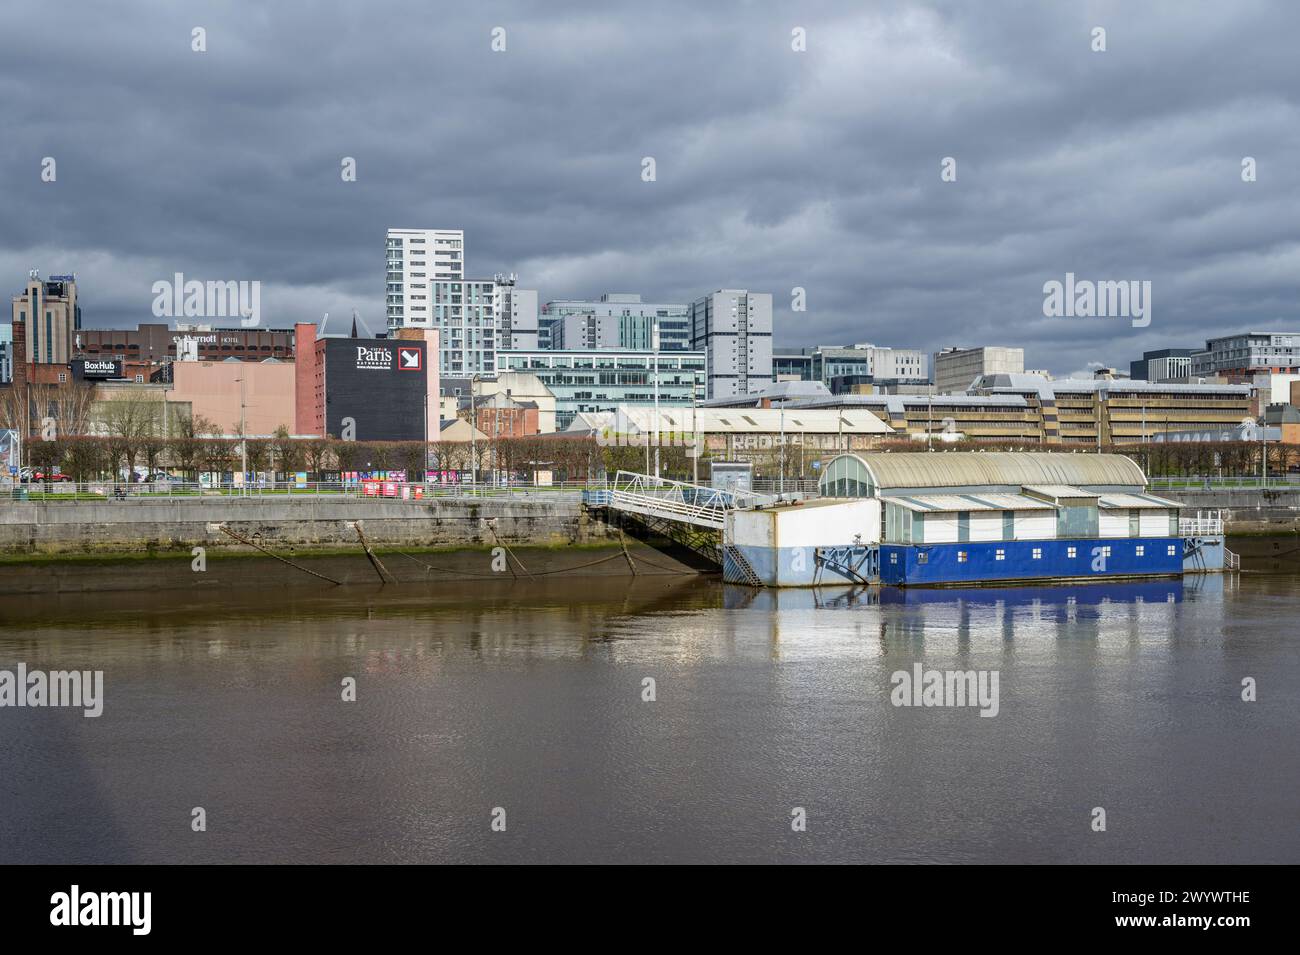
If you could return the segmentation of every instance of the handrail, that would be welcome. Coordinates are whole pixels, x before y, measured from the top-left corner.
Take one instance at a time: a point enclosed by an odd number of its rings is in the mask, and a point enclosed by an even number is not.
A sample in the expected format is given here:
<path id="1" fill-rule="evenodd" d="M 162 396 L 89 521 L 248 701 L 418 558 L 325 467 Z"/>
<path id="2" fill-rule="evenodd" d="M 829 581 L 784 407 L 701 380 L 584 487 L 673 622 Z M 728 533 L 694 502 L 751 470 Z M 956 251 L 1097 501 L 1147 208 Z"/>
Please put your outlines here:
<path id="1" fill-rule="evenodd" d="M 650 516 L 671 519 L 718 529 L 724 527 L 727 511 L 758 506 L 777 501 L 775 496 L 707 487 L 634 472 L 618 471 L 609 494 L 609 505 L 614 508 Z"/>
<path id="2" fill-rule="evenodd" d="M 1220 535 L 1224 533 L 1224 521 L 1220 518 L 1182 518 L 1179 522 L 1179 531 L 1181 536 Z"/>

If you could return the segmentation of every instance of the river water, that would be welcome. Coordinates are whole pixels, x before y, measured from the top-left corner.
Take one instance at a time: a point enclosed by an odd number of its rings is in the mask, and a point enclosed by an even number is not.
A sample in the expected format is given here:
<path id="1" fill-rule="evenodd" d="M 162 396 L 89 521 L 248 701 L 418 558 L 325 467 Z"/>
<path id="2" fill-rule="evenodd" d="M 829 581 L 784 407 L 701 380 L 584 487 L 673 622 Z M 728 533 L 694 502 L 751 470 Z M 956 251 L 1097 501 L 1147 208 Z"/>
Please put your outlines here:
<path id="1" fill-rule="evenodd" d="M 185 592 L 0 597 L 0 668 L 103 670 L 103 715 L 88 719 L 77 709 L 0 708 L 0 860 L 7 862 L 1115 862 L 1300 862 L 1300 576 L 1243 575 L 1151 583 L 961 591 L 756 592 L 682 576 L 252 590 L 223 598 Z M 892 705 L 893 673 L 923 669 L 997 671 L 999 709 Z M 356 680 L 356 702 L 342 700 L 344 679 Z M 1257 701 L 1241 700 L 1245 679 L 1255 680 Z M 201 806 L 207 831 L 193 830 Z"/>

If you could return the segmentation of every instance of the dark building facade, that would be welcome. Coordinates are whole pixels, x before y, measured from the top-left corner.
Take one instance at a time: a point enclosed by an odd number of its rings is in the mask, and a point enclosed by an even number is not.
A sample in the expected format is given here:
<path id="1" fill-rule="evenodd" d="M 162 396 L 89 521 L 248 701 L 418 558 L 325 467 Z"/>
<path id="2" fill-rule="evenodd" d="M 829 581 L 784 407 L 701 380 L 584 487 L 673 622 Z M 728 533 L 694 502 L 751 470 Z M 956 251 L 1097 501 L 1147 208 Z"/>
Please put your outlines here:
<path id="1" fill-rule="evenodd" d="M 426 441 L 426 403 L 428 387 L 428 351 L 424 340 L 337 338 L 326 338 L 315 342 L 314 380 L 310 383 L 311 395 L 304 394 L 308 383 L 300 377 L 298 402 L 307 401 L 314 409 L 312 418 L 322 423 L 323 434 L 360 441 Z"/>
<path id="2" fill-rule="evenodd" d="M 1190 372 L 1190 358 L 1194 350 L 1189 348 L 1173 348 L 1144 352 L 1142 359 L 1130 361 L 1130 376 L 1131 380 L 1150 381 L 1159 381 L 1187 378 Z"/>
<path id="3" fill-rule="evenodd" d="M 176 358 L 177 342 L 186 338 L 195 342 L 198 359 L 221 360 L 228 358 L 259 361 L 267 358 L 292 359 L 294 355 L 294 333 L 292 329 L 236 328 L 209 328 L 205 326 L 184 326 L 173 328 L 164 323 L 140 323 L 136 330 L 82 328 L 75 332 L 74 357 L 112 359 L 155 363 Z"/>

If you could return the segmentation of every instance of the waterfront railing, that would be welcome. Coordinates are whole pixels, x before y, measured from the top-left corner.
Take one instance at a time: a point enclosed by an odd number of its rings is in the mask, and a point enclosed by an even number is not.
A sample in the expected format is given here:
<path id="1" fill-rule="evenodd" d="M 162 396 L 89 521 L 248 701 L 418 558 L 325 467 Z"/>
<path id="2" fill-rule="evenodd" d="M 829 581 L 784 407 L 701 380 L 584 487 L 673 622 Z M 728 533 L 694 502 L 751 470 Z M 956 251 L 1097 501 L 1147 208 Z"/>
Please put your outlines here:
<path id="1" fill-rule="evenodd" d="M 487 482 L 451 484 L 412 482 L 379 481 L 360 484 L 352 482 L 268 482 L 241 484 L 168 481 L 134 483 L 53 481 L 37 481 L 0 486 L 0 498 L 11 500 L 72 504 L 81 501 L 134 501 L 200 499 L 208 501 L 254 498 L 277 499 L 311 497 L 334 498 L 367 498 L 406 501 L 446 498 L 483 498 L 504 497 L 548 501 L 580 501 L 584 492 L 606 490 L 605 482 L 557 482 L 546 486 L 517 482 Z"/>

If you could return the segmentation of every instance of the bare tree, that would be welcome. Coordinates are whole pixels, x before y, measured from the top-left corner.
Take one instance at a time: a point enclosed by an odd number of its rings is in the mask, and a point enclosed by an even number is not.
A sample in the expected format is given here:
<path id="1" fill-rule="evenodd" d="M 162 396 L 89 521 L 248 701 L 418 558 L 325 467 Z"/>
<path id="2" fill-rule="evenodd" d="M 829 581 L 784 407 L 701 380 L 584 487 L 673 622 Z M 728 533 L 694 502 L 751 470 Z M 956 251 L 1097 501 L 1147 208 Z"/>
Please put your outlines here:
<path id="1" fill-rule="evenodd" d="M 271 443 L 271 448 L 276 466 L 282 471 L 289 474 L 299 471 L 305 457 L 303 443 L 292 438 L 287 427 L 282 424 L 276 430 Z"/>
<path id="2" fill-rule="evenodd" d="M 122 393 L 115 395 L 100 403 L 97 410 L 99 421 L 108 440 L 108 446 L 113 459 L 113 466 L 123 468 L 128 474 L 128 480 L 147 440 L 160 434 L 160 403 L 149 399 L 146 392 L 135 389 L 124 389 Z"/>

